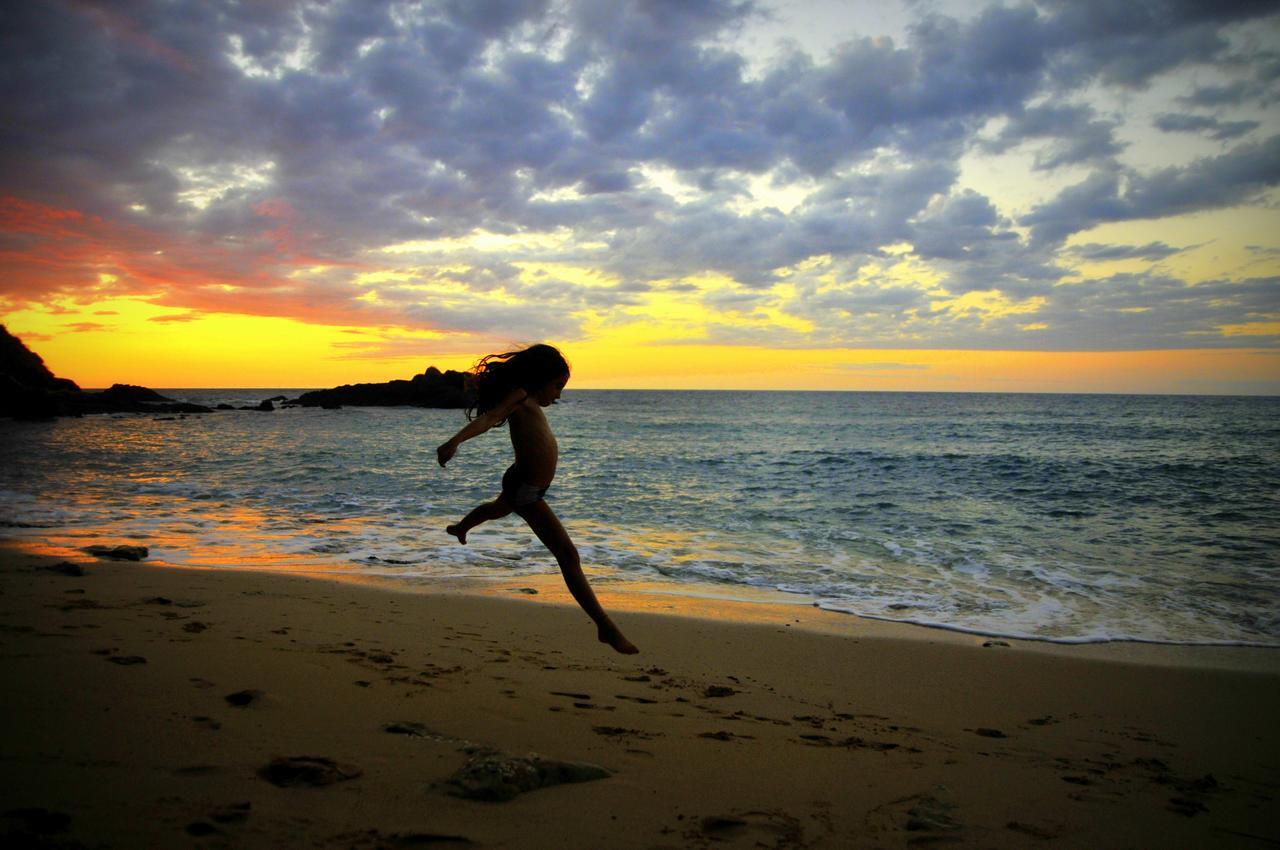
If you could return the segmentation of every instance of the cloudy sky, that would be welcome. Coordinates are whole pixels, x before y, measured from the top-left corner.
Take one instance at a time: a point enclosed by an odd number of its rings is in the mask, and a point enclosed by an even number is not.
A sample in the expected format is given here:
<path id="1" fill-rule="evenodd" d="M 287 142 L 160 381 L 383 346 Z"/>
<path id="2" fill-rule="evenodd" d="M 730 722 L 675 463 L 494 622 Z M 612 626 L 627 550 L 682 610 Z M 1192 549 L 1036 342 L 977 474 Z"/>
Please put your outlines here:
<path id="1" fill-rule="evenodd" d="M 692 0 L 446 0 L 442 2 L 176 2 L 39 2 L 6 4 L 1 12 L 0 315 L 59 372 L 92 387 L 120 380 L 162 386 L 311 386 L 409 376 L 431 363 L 462 368 L 485 351 L 546 339 L 566 349 L 579 386 L 722 386 L 1280 393 L 1280 15 L 1274 2 L 1179 0 L 1041 0 L 1033 3 Z"/>

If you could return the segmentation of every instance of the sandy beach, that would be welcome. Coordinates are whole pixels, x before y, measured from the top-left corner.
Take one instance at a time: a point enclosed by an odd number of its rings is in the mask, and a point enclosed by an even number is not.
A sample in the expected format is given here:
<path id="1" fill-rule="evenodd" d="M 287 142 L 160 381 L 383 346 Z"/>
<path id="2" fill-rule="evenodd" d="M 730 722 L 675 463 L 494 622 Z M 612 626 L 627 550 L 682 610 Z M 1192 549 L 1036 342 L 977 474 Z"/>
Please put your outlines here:
<path id="1" fill-rule="evenodd" d="M 1280 653 L 1258 649 L 1136 645 L 1052 646 L 886 624 L 791 605 L 728 603 L 600 588 L 602 601 L 643 653 L 623 658 L 594 640 L 594 630 L 552 577 L 529 586 L 423 593 L 262 572 L 193 569 L 33 554 L 10 546 L 0 550 L 0 648 L 4 683 L 1 835 L 10 847 L 105 847 L 894 847 L 939 844 L 980 847 L 1263 847 L 1280 845 L 1279 771 Z"/>

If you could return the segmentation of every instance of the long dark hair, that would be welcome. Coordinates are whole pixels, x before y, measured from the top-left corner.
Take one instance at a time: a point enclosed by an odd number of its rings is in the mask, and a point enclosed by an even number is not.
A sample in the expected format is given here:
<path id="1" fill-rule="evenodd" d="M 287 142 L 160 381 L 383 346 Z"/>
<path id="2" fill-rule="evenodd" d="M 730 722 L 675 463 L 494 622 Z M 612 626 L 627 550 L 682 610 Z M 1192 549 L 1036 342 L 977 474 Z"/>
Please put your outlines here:
<path id="1" fill-rule="evenodd" d="M 475 391 L 475 404 L 466 410 L 467 419 L 473 419 L 495 407 L 514 389 L 522 389 L 531 394 L 539 390 L 548 383 L 570 374 L 570 366 L 559 350 L 547 344 L 535 344 L 521 350 L 487 355 L 479 360 L 471 371 L 470 381 Z"/>

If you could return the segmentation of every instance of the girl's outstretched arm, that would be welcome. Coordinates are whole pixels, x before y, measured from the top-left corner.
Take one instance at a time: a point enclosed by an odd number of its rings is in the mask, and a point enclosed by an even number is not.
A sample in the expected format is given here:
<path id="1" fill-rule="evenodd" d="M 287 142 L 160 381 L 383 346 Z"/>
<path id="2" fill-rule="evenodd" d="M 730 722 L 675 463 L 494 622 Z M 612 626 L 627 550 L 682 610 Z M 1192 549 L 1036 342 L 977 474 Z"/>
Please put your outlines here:
<path id="1" fill-rule="evenodd" d="M 528 395 L 524 389 L 514 389 L 504 398 L 500 404 L 470 421 L 453 437 L 437 449 L 438 461 L 442 467 L 453 457 L 461 443 L 485 432 L 505 420 L 511 413 Z"/>

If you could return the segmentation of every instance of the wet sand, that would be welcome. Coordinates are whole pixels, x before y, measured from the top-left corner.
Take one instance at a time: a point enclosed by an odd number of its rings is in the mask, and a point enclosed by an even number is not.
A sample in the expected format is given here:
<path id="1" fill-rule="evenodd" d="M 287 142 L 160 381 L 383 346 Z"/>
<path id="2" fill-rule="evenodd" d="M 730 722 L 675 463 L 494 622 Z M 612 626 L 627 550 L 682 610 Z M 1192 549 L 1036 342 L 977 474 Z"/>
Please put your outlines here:
<path id="1" fill-rule="evenodd" d="M 602 601 L 643 654 L 623 658 L 594 640 L 594 630 L 551 577 L 528 587 L 494 587 L 483 593 L 414 593 L 279 574 L 185 569 L 79 557 L 65 561 L 0 547 L 0 662 L 3 674 L 0 839 L 30 847 L 739 847 L 894 847 L 935 844 L 982 847 L 1263 847 L 1279 845 L 1280 651 L 1121 645 L 1068 647 L 996 640 L 863 620 L 798 606 L 733 604 L 600 588 Z"/>

